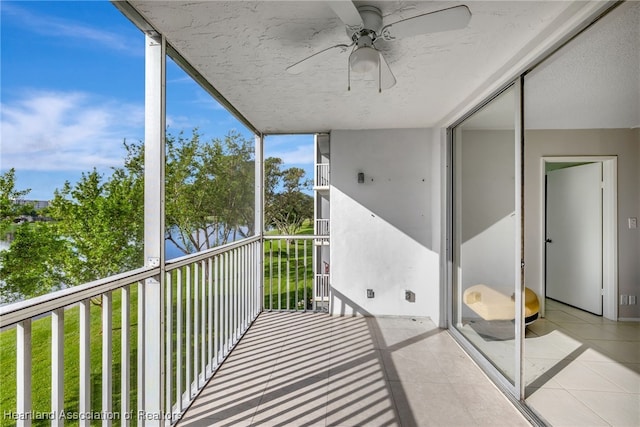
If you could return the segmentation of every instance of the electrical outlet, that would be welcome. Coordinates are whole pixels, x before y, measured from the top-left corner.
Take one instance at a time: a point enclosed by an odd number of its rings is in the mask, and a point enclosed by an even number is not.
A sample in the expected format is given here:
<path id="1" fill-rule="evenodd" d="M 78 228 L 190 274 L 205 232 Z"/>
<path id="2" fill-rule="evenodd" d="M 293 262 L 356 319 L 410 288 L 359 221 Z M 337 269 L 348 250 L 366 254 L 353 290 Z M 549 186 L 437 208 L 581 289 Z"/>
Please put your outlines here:
<path id="1" fill-rule="evenodd" d="M 367 294 L 367 298 L 373 298 L 375 297 L 375 293 L 374 293 L 373 289 L 367 289 L 366 294 Z"/>
<path id="2" fill-rule="evenodd" d="M 620 305 L 628 305 L 628 295 L 620 295 Z"/>
<path id="3" fill-rule="evenodd" d="M 628 218 L 628 228 L 631 229 L 636 229 L 637 227 L 637 218 L 635 217 L 632 217 Z"/>
<path id="4" fill-rule="evenodd" d="M 629 305 L 633 305 L 637 304 L 637 300 L 636 295 L 629 295 L 629 300 L 628 298 Z"/>

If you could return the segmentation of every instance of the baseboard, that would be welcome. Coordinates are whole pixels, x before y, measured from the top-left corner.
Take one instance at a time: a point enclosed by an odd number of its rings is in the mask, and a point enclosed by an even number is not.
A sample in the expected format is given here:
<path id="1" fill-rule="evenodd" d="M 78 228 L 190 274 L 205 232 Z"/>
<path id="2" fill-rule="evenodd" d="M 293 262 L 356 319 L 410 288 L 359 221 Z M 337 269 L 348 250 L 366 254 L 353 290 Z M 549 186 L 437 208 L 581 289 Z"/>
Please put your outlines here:
<path id="1" fill-rule="evenodd" d="M 638 322 L 640 322 L 640 318 L 634 317 L 632 318 L 618 318 L 618 321 Z"/>

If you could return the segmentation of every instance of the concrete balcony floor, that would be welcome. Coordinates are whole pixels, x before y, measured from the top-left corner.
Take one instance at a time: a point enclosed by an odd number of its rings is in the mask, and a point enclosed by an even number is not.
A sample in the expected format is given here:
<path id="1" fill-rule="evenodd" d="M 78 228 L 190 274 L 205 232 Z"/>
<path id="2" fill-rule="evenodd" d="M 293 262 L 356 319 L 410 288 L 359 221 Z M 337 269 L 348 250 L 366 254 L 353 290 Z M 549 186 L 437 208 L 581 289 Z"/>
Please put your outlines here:
<path id="1" fill-rule="evenodd" d="M 326 314 L 266 312 L 261 314 L 183 417 L 180 426 L 421 426 L 525 426 L 529 424 L 444 330 L 438 329 L 430 319 L 343 317 L 333 317 Z"/>

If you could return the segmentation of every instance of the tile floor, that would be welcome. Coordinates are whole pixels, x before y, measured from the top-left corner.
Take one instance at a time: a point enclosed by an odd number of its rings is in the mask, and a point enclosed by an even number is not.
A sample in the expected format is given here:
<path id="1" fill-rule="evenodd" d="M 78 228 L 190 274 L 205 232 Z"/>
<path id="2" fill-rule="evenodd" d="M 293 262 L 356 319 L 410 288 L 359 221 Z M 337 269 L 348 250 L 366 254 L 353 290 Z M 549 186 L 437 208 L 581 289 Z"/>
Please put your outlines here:
<path id="1" fill-rule="evenodd" d="M 640 426 L 640 322 L 614 322 L 552 300 L 546 299 L 546 316 L 528 327 L 525 342 L 525 377 L 527 385 L 527 404 L 553 426 L 622 426 L 635 427 Z"/>
<path id="2" fill-rule="evenodd" d="M 428 319 L 341 317 L 310 313 L 274 313 L 262 313 L 180 422 L 180 426 L 413 426 L 525 426 L 529 424 L 444 330 L 439 329 Z"/>

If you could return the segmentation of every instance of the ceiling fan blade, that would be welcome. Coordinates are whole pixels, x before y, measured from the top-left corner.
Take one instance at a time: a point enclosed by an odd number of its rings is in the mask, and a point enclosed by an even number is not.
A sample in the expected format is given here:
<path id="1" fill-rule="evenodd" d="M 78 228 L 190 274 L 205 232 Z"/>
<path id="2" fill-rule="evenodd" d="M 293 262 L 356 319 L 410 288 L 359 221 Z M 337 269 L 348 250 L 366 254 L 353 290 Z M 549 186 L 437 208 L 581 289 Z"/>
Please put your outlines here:
<path id="1" fill-rule="evenodd" d="M 349 0 L 341 0 L 339 1 L 328 1 L 327 4 L 334 12 L 343 22 L 347 26 L 351 28 L 358 29 L 362 27 L 363 23 L 361 16 L 353 2 Z"/>
<path id="2" fill-rule="evenodd" d="M 381 31 L 382 37 L 386 40 L 390 40 L 424 34 L 461 29 L 466 27 L 471 17 L 471 13 L 466 5 L 461 5 L 409 18 L 387 25 Z"/>
<path id="3" fill-rule="evenodd" d="M 380 51 L 379 53 L 380 61 L 380 89 L 384 90 L 389 89 L 396 84 L 396 80 L 386 60 Z"/>
<path id="4" fill-rule="evenodd" d="M 325 49 L 314 54 L 288 67 L 286 71 L 291 74 L 299 74 L 307 70 L 320 63 L 332 54 L 335 49 L 340 49 L 339 53 L 343 53 L 348 50 L 350 46 L 345 44 L 340 44 Z"/>

